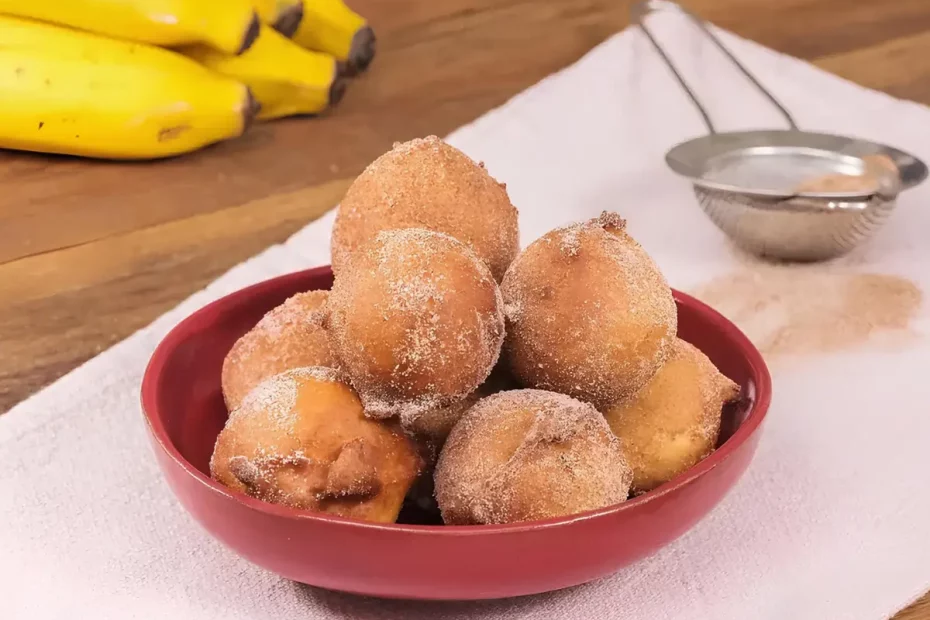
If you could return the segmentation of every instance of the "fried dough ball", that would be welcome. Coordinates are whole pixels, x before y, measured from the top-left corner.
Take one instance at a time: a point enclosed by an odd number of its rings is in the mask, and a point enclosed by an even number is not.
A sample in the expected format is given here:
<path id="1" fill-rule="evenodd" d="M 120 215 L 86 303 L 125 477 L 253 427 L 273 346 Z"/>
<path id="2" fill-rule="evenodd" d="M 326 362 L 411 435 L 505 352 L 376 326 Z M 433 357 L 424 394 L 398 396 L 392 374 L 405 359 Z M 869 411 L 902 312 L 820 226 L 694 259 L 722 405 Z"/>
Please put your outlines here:
<path id="1" fill-rule="evenodd" d="M 368 419 L 356 394 L 334 369 L 316 367 L 290 370 L 267 379 L 248 394 L 237 409 L 233 411 L 218 438 L 210 465 L 212 477 L 226 486 L 267 502 L 388 524 L 396 520 L 405 496 L 417 477 L 421 464 L 414 445 L 397 426 Z"/>
<path id="2" fill-rule="evenodd" d="M 223 395 L 229 411 L 235 409 L 249 391 L 265 379 L 281 372 L 295 368 L 313 366 L 336 367 L 336 359 L 331 353 L 324 323 L 326 314 L 325 306 L 329 291 L 310 291 L 292 296 L 279 306 L 270 311 L 247 333 L 234 344 L 224 361 L 221 378 Z"/>
<path id="3" fill-rule="evenodd" d="M 564 395 L 538 390 L 516 390 L 496 394 L 479 401 L 454 428 L 441 453 L 434 477 L 436 496 L 445 524 L 497 524 L 542 519 L 573 514 L 622 502 L 627 498 L 632 476 L 619 442 L 598 412 L 591 406 Z"/>
<path id="4" fill-rule="evenodd" d="M 407 417 L 454 404 L 473 392 L 488 376 L 498 358 L 504 334 L 503 306 L 498 286 L 486 265 L 464 244 L 447 235 L 421 229 L 381 231 L 372 243 L 365 245 L 336 280 L 329 299 L 329 334 L 332 348 L 363 401 L 367 414 L 374 417 Z"/>
<path id="5" fill-rule="evenodd" d="M 669 359 L 648 384 L 632 398 L 605 409 L 605 417 L 612 430 L 620 439 L 633 470 L 633 493 L 649 491 L 696 464 L 714 450 L 720 429 L 723 404 L 737 399 L 740 387 L 721 373 L 705 355 L 692 345 L 677 338 L 673 344 Z"/>
<path id="6" fill-rule="evenodd" d="M 517 211 L 511 203 L 504 186 L 493 179 L 481 164 L 477 164 L 463 153 L 434 136 L 396 144 L 393 149 L 375 160 L 353 183 L 338 208 L 332 234 L 332 267 L 337 275 L 342 273 L 349 256 L 365 242 L 382 230 L 402 228 L 423 228 L 448 234 L 468 245 L 488 264 L 496 280 L 500 280 L 519 249 Z"/>
<path id="7" fill-rule="evenodd" d="M 507 321 L 505 355 L 512 373 L 525 386 L 561 392 L 602 408 L 635 393 L 649 381 L 666 358 L 677 328 L 677 312 L 672 292 L 656 265 L 637 242 L 625 233 L 625 221 L 615 214 L 606 212 L 596 219 L 551 231 L 525 249 L 509 268 L 502 285 Z"/>

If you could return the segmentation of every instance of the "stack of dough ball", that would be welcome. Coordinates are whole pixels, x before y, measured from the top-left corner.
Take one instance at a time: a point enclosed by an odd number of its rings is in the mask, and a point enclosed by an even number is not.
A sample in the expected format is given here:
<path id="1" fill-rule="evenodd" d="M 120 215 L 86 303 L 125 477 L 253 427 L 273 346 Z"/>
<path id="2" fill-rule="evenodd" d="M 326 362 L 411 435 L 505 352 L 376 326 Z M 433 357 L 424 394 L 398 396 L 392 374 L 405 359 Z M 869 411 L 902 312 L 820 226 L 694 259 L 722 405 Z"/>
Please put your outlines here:
<path id="1" fill-rule="evenodd" d="M 454 524 L 500 524 L 566 516 L 623 502 L 630 494 L 651 490 L 706 457 L 717 445 L 723 405 L 739 391 L 701 352 L 677 339 L 677 311 L 670 287 L 643 248 L 626 233 L 624 220 L 612 213 L 549 232 L 518 255 L 517 213 L 502 186 L 465 155 L 433 136 L 399 145 L 372 163 L 354 182 L 337 212 L 332 241 L 335 281 L 331 292 L 299 293 L 268 314 L 234 345 L 223 365 L 222 387 L 231 415 L 215 446 L 210 472 L 220 483 L 265 501 L 378 522 L 395 522 L 404 505 L 404 518 Z"/>
<path id="2" fill-rule="evenodd" d="M 313 291 L 296 294 L 265 315 L 256 326 L 237 341 L 225 359 L 222 370 L 222 389 L 228 409 L 235 409 L 250 390 L 267 378 L 290 369 L 311 366 L 336 367 L 336 361 L 330 350 L 325 325 L 327 291 Z"/>
<path id="3" fill-rule="evenodd" d="M 503 305 L 499 289 L 488 267 L 464 244 L 447 235 L 422 229 L 384 230 L 355 254 L 335 281 L 329 300 L 329 332 L 332 349 L 363 401 L 368 414 L 374 417 L 399 416 L 402 420 L 451 405 L 470 395 L 487 377 L 498 359 L 504 335 Z"/>
<path id="4" fill-rule="evenodd" d="M 661 272 L 642 247 L 625 232 L 625 222 L 618 215 L 606 212 L 596 219 L 551 231 L 522 251 L 506 274 L 502 286 L 507 317 L 506 357 L 513 373 L 524 385 L 567 394 L 601 408 L 633 394 L 647 383 L 665 361 L 676 333 L 677 313 L 671 290 Z"/>
<path id="5" fill-rule="evenodd" d="M 421 464 L 414 445 L 399 429 L 366 417 L 360 401 L 352 388 L 341 380 L 337 370 L 316 367 L 291 370 L 267 379 L 249 393 L 238 408 L 233 411 L 218 438 L 210 466 L 213 477 L 226 486 L 262 500 L 297 508 L 386 523 L 395 522 L 407 492 L 417 477 Z"/>
<path id="6" fill-rule="evenodd" d="M 676 338 L 673 344 L 670 358 L 649 383 L 634 397 L 606 409 L 605 417 L 612 430 L 620 439 L 633 470 L 633 492 L 638 493 L 649 491 L 696 464 L 714 450 L 720 429 L 723 404 L 737 399 L 739 387 L 721 373 L 705 355 L 689 343 Z"/>
<path id="7" fill-rule="evenodd" d="M 493 179 L 482 166 L 435 136 L 394 145 L 392 150 L 375 160 L 352 184 L 338 209 L 332 234 L 332 267 L 337 276 L 342 275 L 351 254 L 382 230 L 405 228 L 422 228 L 448 234 L 468 245 L 485 261 L 498 282 L 519 250 L 517 211 L 509 200 L 505 187 Z"/>
<path id="8" fill-rule="evenodd" d="M 436 496 L 445 524 L 499 524 L 564 516 L 620 503 L 627 498 L 632 476 L 618 440 L 611 432 L 602 415 L 589 405 L 564 395 L 538 390 L 514 390 L 487 397 L 471 408 L 453 430 L 440 456 L 435 475 Z"/>

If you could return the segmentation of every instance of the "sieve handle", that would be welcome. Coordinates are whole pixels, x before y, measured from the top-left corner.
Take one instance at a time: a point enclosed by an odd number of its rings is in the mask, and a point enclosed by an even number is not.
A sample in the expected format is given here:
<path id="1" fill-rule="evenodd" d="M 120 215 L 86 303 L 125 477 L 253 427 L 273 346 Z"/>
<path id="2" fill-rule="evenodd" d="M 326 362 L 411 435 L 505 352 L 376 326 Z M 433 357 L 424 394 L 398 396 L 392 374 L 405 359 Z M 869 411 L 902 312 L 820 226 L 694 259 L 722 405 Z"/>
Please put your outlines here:
<path id="1" fill-rule="evenodd" d="M 631 21 L 642 30 L 700 113 L 706 126 L 711 134 L 716 133 L 714 125 L 705 108 L 679 72 L 665 51 L 645 24 L 645 18 L 657 11 L 672 10 L 684 15 L 696 26 L 723 52 L 742 73 L 779 111 L 785 119 L 792 130 L 798 130 L 797 125 L 787 110 L 738 60 L 713 33 L 705 22 L 680 5 L 669 0 L 643 0 L 634 3 L 631 8 Z"/>

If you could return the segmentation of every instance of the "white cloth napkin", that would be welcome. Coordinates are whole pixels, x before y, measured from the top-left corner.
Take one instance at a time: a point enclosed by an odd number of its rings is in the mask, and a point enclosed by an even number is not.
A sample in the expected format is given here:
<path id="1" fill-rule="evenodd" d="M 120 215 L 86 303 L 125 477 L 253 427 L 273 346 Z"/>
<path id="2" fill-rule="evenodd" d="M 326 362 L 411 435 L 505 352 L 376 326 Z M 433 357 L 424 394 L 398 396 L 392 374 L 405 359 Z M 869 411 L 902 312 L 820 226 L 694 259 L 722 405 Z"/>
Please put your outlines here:
<path id="1" fill-rule="evenodd" d="M 808 355 L 774 363 L 775 398 L 756 458 L 740 484 L 710 516 L 682 538 L 651 557 L 599 582 L 547 595 L 484 603 L 421 603 L 376 600 L 328 592 L 291 583 L 245 562 L 206 535 L 182 510 L 159 475 L 145 437 L 137 397 L 142 371 L 157 342 L 176 322 L 206 302 L 248 284 L 286 272 L 327 262 L 332 212 L 288 240 L 237 267 L 160 319 L 0 417 L 0 618 L 42 620 L 62 618 L 216 620 L 372 618 L 611 618 L 713 620 L 807 618 L 872 620 L 887 617 L 930 588 L 930 487 L 927 483 L 930 385 L 925 376 L 930 364 L 930 314 L 922 305 L 907 337 L 892 346 L 874 340 L 830 354 Z M 603 43 L 574 65 L 550 77 L 448 138 L 451 142 L 487 164 L 520 209 L 523 244 L 555 226 L 609 209 L 619 211 L 677 288 L 688 289 L 747 265 L 699 210 L 687 184 L 667 171 L 662 156 L 671 145 L 704 132 L 699 118 L 639 31 L 628 30 Z M 723 32 L 725 41 L 807 127 L 876 139 L 930 159 L 930 110 L 873 92 Z M 655 26 L 724 128 L 777 126 L 780 120 L 703 39 L 673 18 L 660 18 Z M 930 291 L 928 184 L 903 195 L 893 219 L 867 247 L 833 269 L 900 274 Z M 765 316 L 770 331 L 781 321 L 777 312 Z"/>

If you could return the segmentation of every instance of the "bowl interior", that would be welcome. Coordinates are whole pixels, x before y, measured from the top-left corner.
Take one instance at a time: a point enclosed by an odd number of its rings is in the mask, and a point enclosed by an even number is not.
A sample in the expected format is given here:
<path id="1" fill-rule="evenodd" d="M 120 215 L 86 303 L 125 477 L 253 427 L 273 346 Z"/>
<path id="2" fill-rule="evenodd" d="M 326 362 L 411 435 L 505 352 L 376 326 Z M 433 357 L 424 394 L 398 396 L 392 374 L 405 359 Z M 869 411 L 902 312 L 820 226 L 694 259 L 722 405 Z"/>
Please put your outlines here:
<path id="1" fill-rule="evenodd" d="M 316 289 L 329 289 L 334 281 L 330 269 L 325 267 L 287 275 L 246 288 L 214 302 L 190 316 L 172 331 L 160 347 L 167 353 L 161 357 L 160 372 L 150 373 L 156 378 L 151 390 L 152 398 L 146 409 L 147 415 L 157 416 L 169 441 L 183 459 L 209 479 L 209 463 L 216 439 L 228 416 L 222 395 L 220 378 L 223 360 L 235 341 L 255 325 L 263 315 L 295 293 Z M 765 372 L 756 367 L 761 361 L 747 358 L 746 346 L 754 351 L 740 332 L 715 311 L 689 296 L 676 291 L 679 336 L 704 352 L 722 372 L 742 387 L 741 399 L 725 408 L 719 444 L 726 442 L 747 418 L 757 397 L 758 389 L 754 378 Z M 423 515 L 409 514 L 405 522 L 430 523 Z"/>

